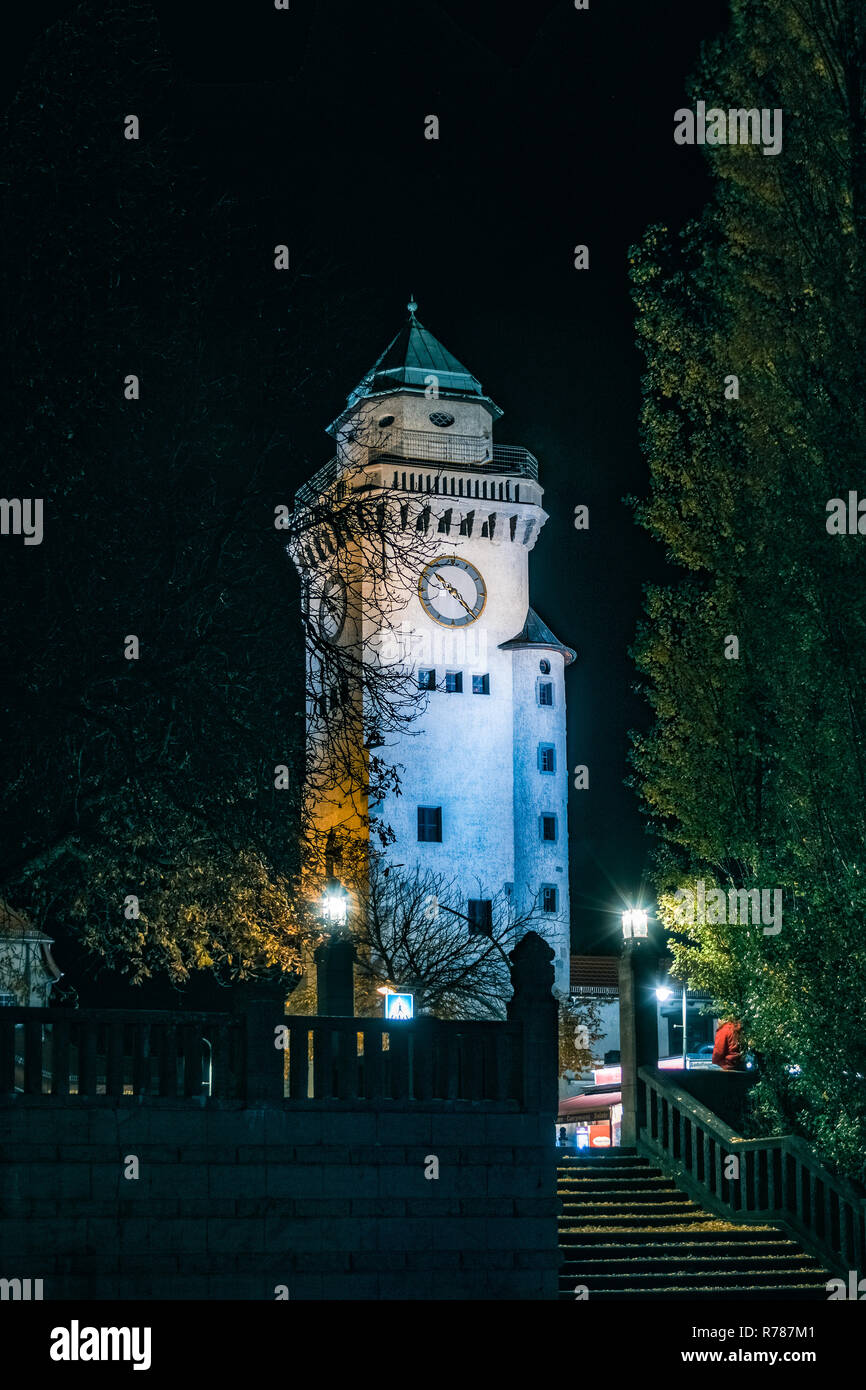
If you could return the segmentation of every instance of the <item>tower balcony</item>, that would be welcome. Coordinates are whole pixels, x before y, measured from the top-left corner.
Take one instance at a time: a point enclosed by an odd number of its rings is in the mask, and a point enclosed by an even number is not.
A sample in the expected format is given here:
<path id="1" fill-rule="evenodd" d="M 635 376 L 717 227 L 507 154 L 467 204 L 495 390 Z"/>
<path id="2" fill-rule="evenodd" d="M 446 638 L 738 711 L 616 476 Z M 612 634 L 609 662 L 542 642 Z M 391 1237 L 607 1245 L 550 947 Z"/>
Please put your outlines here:
<path id="1" fill-rule="evenodd" d="M 394 458 L 443 463 L 486 472 L 511 473 L 538 481 L 538 461 L 530 451 L 520 446 L 505 446 L 493 444 L 487 437 L 408 429 L 391 430 L 369 445 L 369 462 Z"/>
<path id="2" fill-rule="evenodd" d="M 384 465 L 410 460 L 458 469 L 462 472 L 519 476 L 538 482 L 538 461 L 530 451 L 521 446 L 492 445 L 487 437 L 395 428 L 366 445 L 368 466 L 375 464 Z M 313 506 L 321 495 L 340 481 L 342 475 L 352 471 L 352 463 L 348 460 L 342 464 L 339 457 L 334 457 L 296 492 L 296 506 Z"/>

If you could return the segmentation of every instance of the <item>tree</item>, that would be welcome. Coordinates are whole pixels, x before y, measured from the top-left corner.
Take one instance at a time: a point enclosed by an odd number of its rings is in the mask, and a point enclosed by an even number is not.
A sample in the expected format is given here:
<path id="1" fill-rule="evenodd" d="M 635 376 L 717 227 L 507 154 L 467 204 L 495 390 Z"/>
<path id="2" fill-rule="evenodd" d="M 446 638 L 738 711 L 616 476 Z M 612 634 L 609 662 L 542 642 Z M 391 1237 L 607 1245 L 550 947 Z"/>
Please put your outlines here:
<path id="1" fill-rule="evenodd" d="M 400 662 L 369 661 L 370 636 L 433 544 L 422 528 L 383 524 L 383 499 L 356 494 L 363 466 L 340 449 L 341 479 L 318 493 L 306 487 L 292 513 L 286 503 L 286 458 L 299 480 L 312 473 L 303 421 L 327 418 L 335 343 L 357 323 L 357 302 L 336 290 L 334 268 L 301 243 L 291 251 L 294 273 L 283 276 L 253 214 L 205 184 L 194 148 L 177 133 L 174 84 L 148 4 L 82 5 L 70 19 L 52 27 L 35 53 L 7 120 L 1 285 L 9 311 L 4 346 L 13 371 L 0 437 L 20 497 L 45 501 L 43 544 L 3 548 L 10 596 L 2 617 L 10 671 L 2 693 L 7 733 L 0 750 L 5 796 L 0 878 L 4 893 L 61 937 L 71 926 L 94 953 L 138 982 L 165 971 L 176 983 L 203 969 L 224 980 L 270 965 L 295 975 L 317 930 L 308 906 L 322 863 L 309 803 L 337 785 L 362 806 L 400 778 L 375 749 L 414 717 L 419 701 Z M 333 642 L 320 624 L 323 585 L 363 565 L 366 632 L 357 640 Z M 315 739 L 305 744 L 305 711 L 312 711 Z M 303 562 L 301 587 L 286 548 Z"/>
<path id="2" fill-rule="evenodd" d="M 709 107 L 783 111 L 783 153 L 769 157 L 753 144 L 707 147 L 715 192 L 703 218 L 676 237 L 654 226 L 631 256 L 639 338 L 645 354 L 643 429 L 652 482 L 651 497 L 637 507 L 639 521 L 661 541 L 682 577 L 649 590 L 634 654 L 655 719 L 648 735 L 634 737 L 635 781 L 652 828 L 661 839 L 656 878 L 679 977 L 711 990 L 721 1010 L 740 1016 L 765 1065 L 756 1110 L 766 1124 L 798 1128 L 837 1164 L 862 1176 L 866 1149 L 866 1056 L 861 1023 L 866 959 L 858 924 L 866 905 L 863 695 L 866 672 L 866 598 L 862 536 L 831 534 L 827 504 L 858 486 L 866 442 L 864 313 L 866 309 L 866 110 L 862 76 L 866 44 L 866 15 L 857 0 L 734 0 L 730 33 L 705 51 L 690 93 Z M 784 890 L 781 931 L 725 920 L 683 921 L 673 894 L 703 878 L 706 890 Z"/>
<path id="3" fill-rule="evenodd" d="M 593 1059 L 592 1044 L 604 1036 L 601 1023 L 599 1005 L 589 998 L 576 999 L 570 995 L 559 1000 L 559 1071 L 561 1077 L 567 1072 L 578 1074 L 590 1069 Z"/>
<path id="4" fill-rule="evenodd" d="M 394 631 L 395 618 L 416 592 L 421 571 L 441 547 L 423 499 L 410 499 L 385 483 L 376 465 L 393 443 L 383 440 L 375 419 L 380 410 L 376 400 L 357 406 L 348 429 L 338 435 L 336 455 L 297 493 L 295 509 L 286 521 L 287 547 L 301 575 L 301 612 L 305 643 L 307 720 L 303 832 L 306 864 L 311 875 L 320 874 L 336 840 L 347 855 L 357 857 L 365 840 L 375 853 L 394 839 L 389 825 L 376 810 L 388 794 L 399 794 L 399 769 L 385 752 L 405 736 L 426 705 L 427 695 L 419 690 L 412 654 Z"/>
<path id="5" fill-rule="evenodd" d="M 275 504 L 285 491 L 284 455 L 294 449 L 293 422 L 318 409 L 311 382 L 328 383 L 329 346 L 354 309 L 330 292 L 331 269 L 299 246 L 300 274 L 280 279 L 259 231 L 228 198 L 210 194 L 196 167 L 196 152 L 174 132 L 173 83 L 148 5 L 82 6 L 41 41 L 6 120 L 1 271 L 5 304 L 4 357 L 13 367 L 0 427 L 10 495 L 44 499 L 44 539 L 38 547 L 4 541 L 5 574 L 2 775 L 4 790 L 1 878 L 4 893 L 60 938 L 72 927 L 97 956 L 139 981 L 164 971 L 178 983 L 202 969 L 227 979 L 267 963 L 295 971 L 311 929 L 298 881 L 303 767 L 304 635 L 298 614 L 298 584 L 274 524 Z M 127 139 L 127 112 L 139 120 L 138 139 Z"/>
<path id="6" fill-rule="evenodd" d="M 516 913 L 504 891 L 491 901 L 489 920 L 474 923 L 451 904 L 462 901 L 462 891 L 444 874 L 418 869 L 402 872 L 375 855 L 356 872 L 344 860 L 343 877 L 351 884 L 353 899 L 351 927 L 356 947 L 356 974 L 359 997 L 365 1012 L 378 1011 L 377 987 L 386 986 L 414 993 L 416 1011 L 444 1018 L 503 1018 L 511 992 L 508 953 L 530 928 L 545 935 L 542 913 Z"/>

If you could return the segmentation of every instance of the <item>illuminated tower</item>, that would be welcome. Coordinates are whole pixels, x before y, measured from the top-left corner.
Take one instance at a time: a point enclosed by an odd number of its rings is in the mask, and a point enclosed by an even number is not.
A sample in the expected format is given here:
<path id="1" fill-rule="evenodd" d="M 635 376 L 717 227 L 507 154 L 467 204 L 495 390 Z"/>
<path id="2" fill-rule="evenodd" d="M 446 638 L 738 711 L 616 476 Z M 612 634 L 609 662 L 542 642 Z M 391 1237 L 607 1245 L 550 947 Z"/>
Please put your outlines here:
<path id="1" fill-rule="evenodd" d="M 400 769 L 401 792 L 373 808 L 397 837 L 388 852 L 394 864 L 431 870 L 457 882 L 460 900 L 449 904 L 483 928 L 492 900 L 505 891 L 519 914 L 534 907 L 555 949 L 556 986 L 568 992 L 569 936 L 565 671 L 576 653 L 557 639 L 529 604 L 529 555 L 546 520 L 536 458 L 525 448 L 494 444 L 493 430 L 502 414 L 478 381 L 417 319 L 411 302 L 408 320 L 355 390 L 328 431 L 336 441 L 338 454 L 299 492 L 295 506 L 303 508 L 329 497 L 331 507 L 351 506 L 353 497 L 381 498 L 390 526 L 425 536 L 427 549 L 412 579 L 379 623 L 410 665 L 425 702 L 411 730 L 387 754 Z M 318 603 L 321 630 L 336 643 L 373 639 L 358 588 L 365 583 L 364 566 L 335 566 L 333 545 L 302 545 L 294 557 Z M 323 828 L 349 814 L 337 799 L 321 811 Z M 314 673 L 310 720 L 329 691 L 316 689 Z"/>

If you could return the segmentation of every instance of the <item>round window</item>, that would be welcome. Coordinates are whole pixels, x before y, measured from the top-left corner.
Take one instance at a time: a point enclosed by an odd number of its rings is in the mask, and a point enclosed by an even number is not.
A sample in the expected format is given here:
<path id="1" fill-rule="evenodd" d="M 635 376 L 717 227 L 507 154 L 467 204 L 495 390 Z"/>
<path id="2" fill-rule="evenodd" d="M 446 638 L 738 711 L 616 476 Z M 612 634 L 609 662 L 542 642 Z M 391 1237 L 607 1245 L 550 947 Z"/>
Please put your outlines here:
<path id="1" fill-rule="evenodd" d="M 385 415 L 379 419 L 378 424 L 379 428 L 386 428 L 394 423 L 394 415 Z"/>
<path id="2" fill-rule="evenodd" d="M 430 421 L 439 428 L 446 428 L 453 424 L 455 418 L 453 415 L 440 411 L 430 413 L 429 417 Z"/>
<path id="3" fill-rule="evenodd" d="M 546 675 L 550 673 L 550 662 L 546 658 L 539 661 L 539 668 L 542 674 Z"/>

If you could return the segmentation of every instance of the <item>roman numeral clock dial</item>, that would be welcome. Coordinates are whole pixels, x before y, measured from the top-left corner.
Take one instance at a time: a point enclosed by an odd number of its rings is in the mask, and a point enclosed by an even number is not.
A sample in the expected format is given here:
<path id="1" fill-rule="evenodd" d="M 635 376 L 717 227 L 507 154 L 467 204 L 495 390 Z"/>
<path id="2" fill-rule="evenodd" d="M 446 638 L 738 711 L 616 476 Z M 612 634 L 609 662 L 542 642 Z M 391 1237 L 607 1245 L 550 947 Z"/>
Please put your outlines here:
<path id="1" fill-rule="evenodd" d="M 419 598 L 426 614 L 439 625 L 451 627 L 469 626 L 479 618 L 486 604 L 487 594 L 486 584 L 477 568 L 468 561 L 458 556 L 451 555 L 439 557 L 425 567 L 420 577 L 418 589 Z"/>

